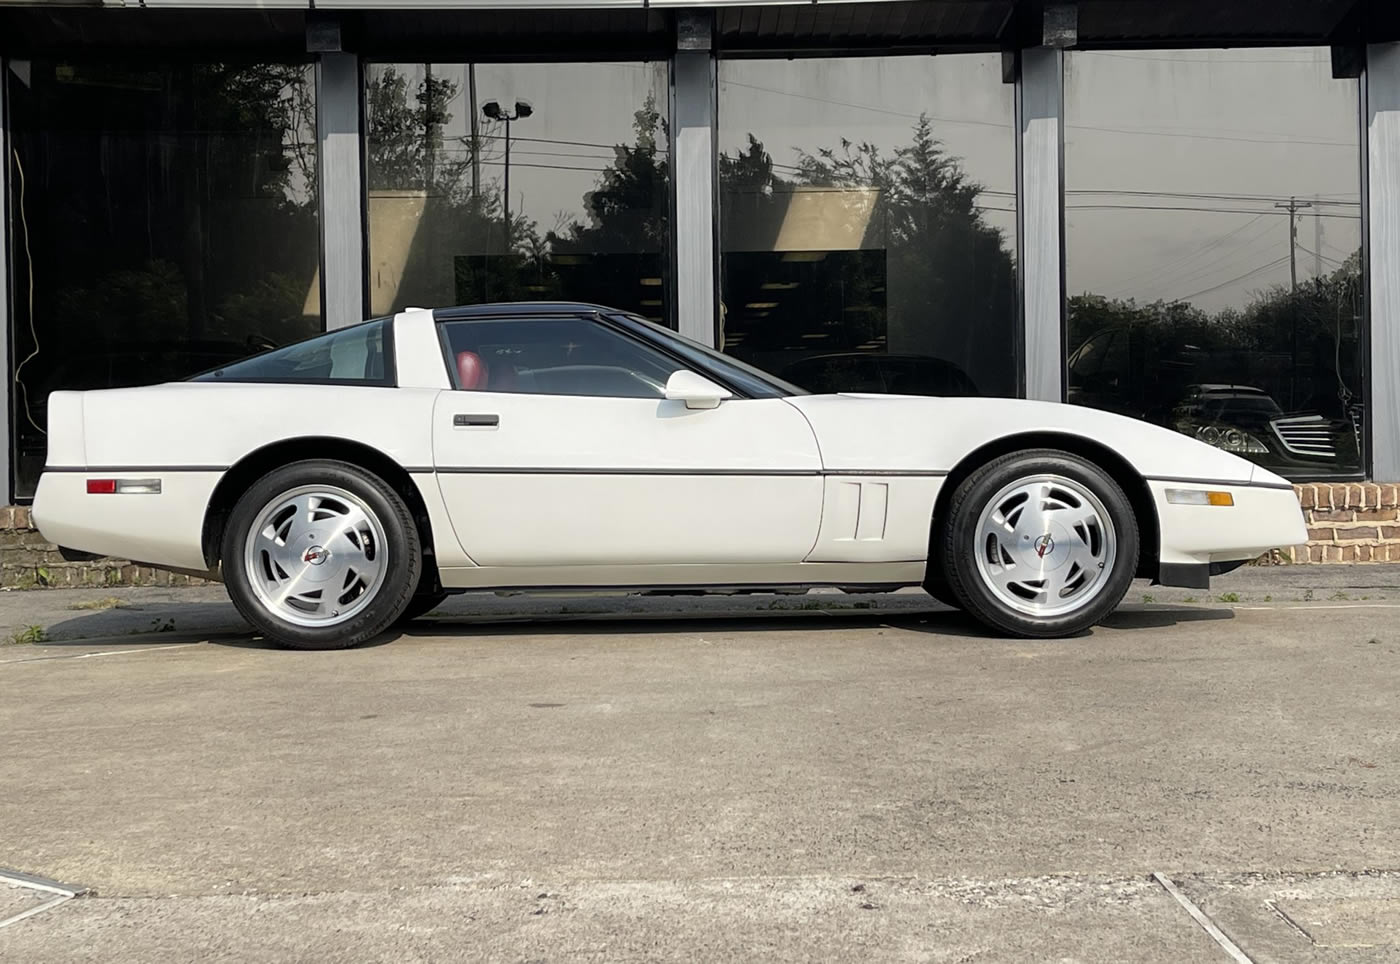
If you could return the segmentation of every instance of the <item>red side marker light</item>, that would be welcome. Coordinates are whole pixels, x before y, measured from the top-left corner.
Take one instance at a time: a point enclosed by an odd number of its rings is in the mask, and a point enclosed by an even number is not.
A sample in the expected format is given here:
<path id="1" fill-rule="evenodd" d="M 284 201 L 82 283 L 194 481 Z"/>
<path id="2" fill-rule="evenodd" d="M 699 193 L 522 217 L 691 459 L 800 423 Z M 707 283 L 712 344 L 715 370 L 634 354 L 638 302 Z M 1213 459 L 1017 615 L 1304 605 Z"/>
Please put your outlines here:
<path id="1" fill-rule="evenodd" d="M 112 479 L 88 479 L 86 485 L 87 494 L 116 494 L 116 480 Z"/>

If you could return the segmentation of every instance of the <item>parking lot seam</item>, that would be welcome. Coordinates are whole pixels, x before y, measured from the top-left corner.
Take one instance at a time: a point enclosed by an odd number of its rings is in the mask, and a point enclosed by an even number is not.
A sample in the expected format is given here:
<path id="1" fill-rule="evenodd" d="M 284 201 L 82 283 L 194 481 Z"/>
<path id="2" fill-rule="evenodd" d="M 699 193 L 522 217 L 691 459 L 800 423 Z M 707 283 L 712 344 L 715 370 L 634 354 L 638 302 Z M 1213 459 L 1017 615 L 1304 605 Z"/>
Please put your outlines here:
<path id="1" fill-rule="evenodd" d="M 1151 876 L 1174 898 L 1223 950 L 1239 964 L 1254 964 L 1253 960 L 1221 930 L 1207 914 L 1176 886 L 1172 880 L 1160 872 L 1153 872 Z"/>
<path id="2" fill-rule="evenodd" d="M 1280 907 L 1276 900 L 1265 900 L 1265 904 L 1281 922 L 1311 943 L 1316 945 L 1316 941 L 1306 929 Z"/>

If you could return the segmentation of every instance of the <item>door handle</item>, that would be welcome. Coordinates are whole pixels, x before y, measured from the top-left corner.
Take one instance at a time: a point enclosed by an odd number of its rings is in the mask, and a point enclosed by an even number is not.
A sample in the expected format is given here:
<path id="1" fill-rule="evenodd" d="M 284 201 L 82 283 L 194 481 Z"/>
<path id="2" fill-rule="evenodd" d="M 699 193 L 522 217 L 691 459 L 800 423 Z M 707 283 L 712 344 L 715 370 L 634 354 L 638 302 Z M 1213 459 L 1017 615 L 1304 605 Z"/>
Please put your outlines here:
<path id="1" fill-rule="evenodd" d="M 495 414 L 455 414 L 453 420 L 454 427 L 495 427 L 499 425 L 499 416 Z"/>

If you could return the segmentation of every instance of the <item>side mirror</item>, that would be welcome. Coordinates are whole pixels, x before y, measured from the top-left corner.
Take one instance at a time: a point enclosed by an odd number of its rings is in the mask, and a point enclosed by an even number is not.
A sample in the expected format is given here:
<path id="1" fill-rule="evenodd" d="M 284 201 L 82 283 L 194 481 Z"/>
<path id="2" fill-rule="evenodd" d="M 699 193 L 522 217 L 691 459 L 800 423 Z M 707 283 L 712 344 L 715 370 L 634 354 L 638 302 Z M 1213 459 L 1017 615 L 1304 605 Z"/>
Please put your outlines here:
<path id="1" fill-rule="evenodd" d="M 665 387 L 665 399 L 683 401 L 687 409 L 713 409 L 718 407 L 723 400 L 733 397 L 733 393 L 697 373 L 686 370 L 678 370 L 670 376 Z"/>

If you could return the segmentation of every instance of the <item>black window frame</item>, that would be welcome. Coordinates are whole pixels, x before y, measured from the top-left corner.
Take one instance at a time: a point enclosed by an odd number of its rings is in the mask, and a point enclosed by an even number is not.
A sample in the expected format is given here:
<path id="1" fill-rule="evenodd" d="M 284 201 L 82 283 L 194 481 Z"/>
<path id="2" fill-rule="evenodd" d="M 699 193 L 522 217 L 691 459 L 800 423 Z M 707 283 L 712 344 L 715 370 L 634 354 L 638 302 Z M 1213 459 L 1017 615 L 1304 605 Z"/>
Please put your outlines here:
<path id="1" fill-rule="evenodd" d="M 211 384 L 244 384 L 297 385 L 339 387 L 399 388 L 394 333 L 396 315 L 390 315 L 366 320 L 353 325 L 323 331 L 304 339 L 254 354 L 242 359 L 188 377 L 183 381 Z M 379 379 L 360 378 L 350 379 L 342 378 L 309 380 L 300 378 L 270 377 L 222 377 L 220 373 L 235 365 L 239 365 L 278 352 L 330 336 L 338 335 L 377 324 L 383 327 L 381 350 L 384 361 L 384 376 Z"/>
<path id="2" fill-rule="evenodd" d="M 806 390 L 785 380 L 774 374 L 712 348 L 697 345 L 693 346 L 676 331 L 624 312 L 613 312 L 601 318 L 632 333 L 637 337 L 685 364 L 689 370 L 696 371 L 734 392 L 736 398 L 745 399 L 794 397 L 811 394 Z M 732 375 L 722 372 L 718 366 L 730 366 L 746 378 L 765 386 L 766 392 L 756 394 L 735 381 Z"/>

